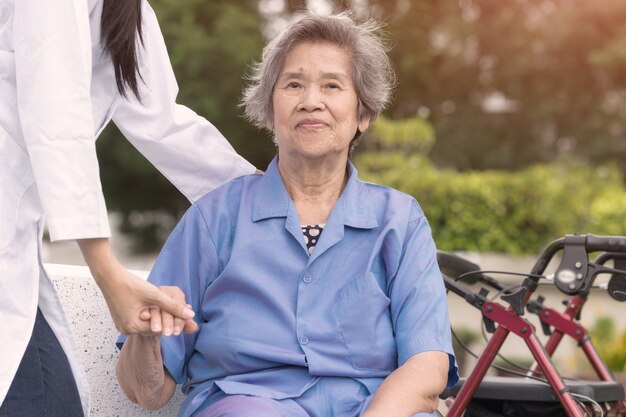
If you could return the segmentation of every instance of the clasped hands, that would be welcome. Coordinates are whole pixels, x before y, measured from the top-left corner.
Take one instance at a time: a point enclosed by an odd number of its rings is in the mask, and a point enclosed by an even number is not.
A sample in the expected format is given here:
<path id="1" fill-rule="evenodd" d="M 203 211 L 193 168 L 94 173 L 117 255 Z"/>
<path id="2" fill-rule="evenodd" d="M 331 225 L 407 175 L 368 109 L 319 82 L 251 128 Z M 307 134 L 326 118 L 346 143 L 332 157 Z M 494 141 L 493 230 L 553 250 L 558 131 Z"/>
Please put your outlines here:
<path id="1" fill-rule="evenodd" d="M 140 319 L 149 322 L 150 326 L 150 332 L 154 334 L 160 334 L 164 336 L 179 335 L 182 333 L 195 333 L 198 329 L 198 324 L 191 318 L 185 319 L 175 316 L 171 313 L 162 309 L 155 305 L 143 309 L 140 314 Z M 180 304 L 185 303 L 185 296 L 181 289 L 175 286 L 162 286 L 158 288 L 165 294 Z M 191 305 L 185 304 L 188 310 L 193 311 Z"/>
<path id="2" fill-rule="evenodd" d="M 192 333 L 198 330 L 198 326 L 193 319 L 195 314 L 190 305 L 186 303 L 185 296 L 182 290 L 175 286 L 164 286 L 158 287 L 120 267 L 116 269 L 115 274 L 109 274 L 105 280 L 101 278 L 96 280 L 101 289 L 116 327 L 122 333 L 128 335 L 136 334 L 147 335 L 178 335 L 182 333 Z"/>
<path id="3" fill-rule="evenodd" d="M 147 335 L 191 333 L 198 330 L 198 325 L 192 320 L 195 314 L 191 307 L 186 303 L 184 293 L 177 287 L 158 287 L 133 274 L 122 266 L 113 254 L 109 240 L 105 238 L 93 238 L 91 239 L 78 239 L 77 243 L 90 270 L 105 299 L 112 318 L 118 331 L 126 335 L 139 334 Z"/>

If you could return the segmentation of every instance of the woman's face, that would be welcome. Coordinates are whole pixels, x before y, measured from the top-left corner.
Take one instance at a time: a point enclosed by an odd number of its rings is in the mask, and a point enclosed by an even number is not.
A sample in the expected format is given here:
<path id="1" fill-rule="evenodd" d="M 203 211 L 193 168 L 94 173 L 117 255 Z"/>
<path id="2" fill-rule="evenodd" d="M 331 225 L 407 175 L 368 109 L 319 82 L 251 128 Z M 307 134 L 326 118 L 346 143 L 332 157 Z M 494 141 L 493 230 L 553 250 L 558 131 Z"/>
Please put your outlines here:
<path id="1" fill-rule="evenodd" d="M 345 50 L 331 43 L 319 42 L 303 42 L 296 45 L 288 55 L 273 91 L 273 107 L 274 111 L 273 130 L 277 140 L 281 159 L 293 157 L 312 159 L 333 156 L 347 156 L 350 144 L 357 130 L 364 131 L 369 124 L 369 120 L 357 120 L 358 101 L 352 78 L 351 58 Z"/>

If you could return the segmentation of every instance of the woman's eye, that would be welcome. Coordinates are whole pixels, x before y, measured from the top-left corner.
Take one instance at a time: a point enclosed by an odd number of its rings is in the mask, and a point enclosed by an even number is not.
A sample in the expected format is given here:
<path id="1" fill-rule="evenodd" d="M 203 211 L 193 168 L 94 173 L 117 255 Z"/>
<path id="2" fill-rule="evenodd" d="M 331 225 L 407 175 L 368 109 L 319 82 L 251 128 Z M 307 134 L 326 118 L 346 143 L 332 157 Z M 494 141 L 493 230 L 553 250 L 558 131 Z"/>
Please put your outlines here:
<path id="1" fill-rule="evenodd" d="M 291 82 L 286 86 L 291 89 L 295 89 L 300 87 L 300 84 L 297 82 Z"/>
<path id="2" fill-rule="evenodd" d="M 340 86 L 338 84 L 332 83 L 330 83 L 325 86 L 329 89 L 340 89 Z"/>

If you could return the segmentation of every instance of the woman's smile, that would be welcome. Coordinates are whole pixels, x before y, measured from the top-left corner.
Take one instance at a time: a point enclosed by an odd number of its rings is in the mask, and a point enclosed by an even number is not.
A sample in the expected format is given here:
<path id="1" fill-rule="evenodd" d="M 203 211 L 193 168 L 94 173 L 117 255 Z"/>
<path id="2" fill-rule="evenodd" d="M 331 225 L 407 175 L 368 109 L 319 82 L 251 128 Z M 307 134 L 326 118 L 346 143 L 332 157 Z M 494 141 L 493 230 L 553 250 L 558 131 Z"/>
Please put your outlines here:
<path id="1" fill-rule="evenodd" d="M 297 123 L 296 127 L 305 130 L 310 130 L 315 131 L 323 129 L 329 126 L 328 125 L 327 123 L 321 120 L 317 119 L 304 119 Z"/>

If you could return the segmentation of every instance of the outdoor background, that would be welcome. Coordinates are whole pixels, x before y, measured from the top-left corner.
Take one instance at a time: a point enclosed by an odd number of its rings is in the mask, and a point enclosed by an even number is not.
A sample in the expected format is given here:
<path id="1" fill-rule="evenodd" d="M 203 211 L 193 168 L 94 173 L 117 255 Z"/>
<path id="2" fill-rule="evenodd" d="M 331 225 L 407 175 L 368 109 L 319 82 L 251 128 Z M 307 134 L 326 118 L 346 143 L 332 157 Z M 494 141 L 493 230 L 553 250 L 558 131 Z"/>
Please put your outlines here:
<path id="1" fill-rule="evenodd" d="M 245 122 L 238 104 L 250 63 L 259 58 L 265 40 L 281 28 L 292 13 L 307 6 L 320 13 L 351 8 L 358 17 L 374 16 L 387 22 L 385 29 L 399 80 L 392 105 L 368 132 L 353 157 L 362 178 L 397 188 L 416 197 L 425 211 L 440 249 L 481 254 L 504 254 L 524 260 L 524 269 L 543 246 L 567 233 L 626 234 L 626 191 L 623 183 L 626 172 L 626 2 L 619 0 L 426 0 L 294 1 L 272 0 L 150 0 L 160 22 L 180 88 L 179 100 L 215 124 L 242 155 L 263 170 L 276 152 L 268 135 Z M 113 125 L 108 128 L 98 142 L 101 176 L 108 206 L 121 230 L 124 256 L 142 256 L 148 265 L 189 203 L 125 141 Z M 625 305 L 605 300 L 611 314 L 606 319 L 600 310 L 589 325 L 598 328 L 608 354 L 617 358 L 611 367 L 622 371 L 626 362 L 626 333 L 620 318 L 626 316 Z M 478 332 L 462 322 L 460 332 L 470 341 L 476 341 Z M 506 269 L 507 260 L 498 265 Z"/>
<path id="2" fill-rule="evenodd" d="M 400 189 L 417 197 L 431 223 L 439 248 L 450 250 L 492 251 L 518 254 L 533 253 L 548 242 L 565 233 L 626 234 L 626 195 L 623 178 L 626 167 L 626 2 L 619 0 L 590 1 L 586 0 L 430 0 L 366 0 L 336 3 L 317 0 L 308 5 L 322 13 L 352 5 L 358 17 L 373 15 L 387 22 L 386 33 L 399 80 L 391 107 L 367 134 L 354 157 L 362 177 Z M 179 100 L 215 124 L 240 153 L 262 170 L 276 153 L 269 136 L 244 120 L 238 103 L 250 63 L 259 58 L 265 39 L 279 29 L 292 12 L 307 6 L 307 1 L 257 0 L 153 0 L 180 87 Z M 132 232 L 139 251 L 156 251 L 189 203 L 110 126 L 98 143 L 102 179 L 109 209 L 121 213 L 123 231 Z"/>

